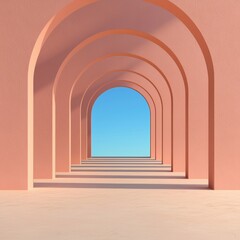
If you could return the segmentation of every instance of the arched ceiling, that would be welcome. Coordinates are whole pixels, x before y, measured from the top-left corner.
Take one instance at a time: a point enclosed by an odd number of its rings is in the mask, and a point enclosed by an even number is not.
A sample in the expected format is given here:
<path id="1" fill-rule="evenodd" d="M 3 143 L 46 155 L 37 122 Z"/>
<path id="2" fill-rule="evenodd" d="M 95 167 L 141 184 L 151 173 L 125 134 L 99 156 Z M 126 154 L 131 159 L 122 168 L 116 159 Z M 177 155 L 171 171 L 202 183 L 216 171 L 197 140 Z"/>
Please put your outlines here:
<path id="1" fill-rule="evenodd" d="M 35 90 L 47 85 L 53 83 L 57 72 L 61 64 L 69 52 L 70 52 L 81 42 L 93 35 L 100 32 L 112 30 L 125 29 L 133 30 L 142 32 L 163 41 L 178 57 L 180 61 L 188 63 L 195 60 L 197 55 L 201 57 L 201 52 L 194 38 L 185 26 L 173 15 L 165 10 L 145 1 L 134 0 L 128 1 L 125 0 L 121 1 L 103 0 L 105 1 L 97 1 L 83 8 L 77 10 L 63 20 L 54 30 L 45 42 L 39 56 L 35 76 Z M 142 43 L 137 42 L 131 47 L 144 49 L 146 44 L 142 40 Z M 103 42 L 101 49 L 107 48 L 109 44 Z M 194 49 L 194 57 L 191 50 Z M 91 55 L 91 51 L 88 51 L 88 55 Z"/>

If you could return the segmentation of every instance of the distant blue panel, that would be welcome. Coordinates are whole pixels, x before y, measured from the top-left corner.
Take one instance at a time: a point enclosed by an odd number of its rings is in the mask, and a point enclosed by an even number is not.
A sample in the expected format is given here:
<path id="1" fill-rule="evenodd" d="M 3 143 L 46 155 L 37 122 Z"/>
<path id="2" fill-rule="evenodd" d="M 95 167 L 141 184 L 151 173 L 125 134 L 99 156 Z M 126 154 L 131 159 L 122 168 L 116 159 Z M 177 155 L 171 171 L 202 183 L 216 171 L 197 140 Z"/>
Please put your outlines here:
<path id="1" fill-rule="evenodd" d="M 109 90 L 100 95 L 94 104 L 92 111 L 92 157 L 150 157 L 150 109 L 144 97 L 137 92 L 129 88 L 121 87 L 117 87 Z"/>

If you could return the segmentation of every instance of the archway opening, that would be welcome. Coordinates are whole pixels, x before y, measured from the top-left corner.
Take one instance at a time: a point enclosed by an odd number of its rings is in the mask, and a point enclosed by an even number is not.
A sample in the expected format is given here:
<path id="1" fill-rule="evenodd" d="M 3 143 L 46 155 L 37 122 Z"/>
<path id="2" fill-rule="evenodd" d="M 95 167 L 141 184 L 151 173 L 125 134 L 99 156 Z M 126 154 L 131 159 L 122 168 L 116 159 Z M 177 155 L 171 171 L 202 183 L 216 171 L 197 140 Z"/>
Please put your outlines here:
<path id="1" fill-rule="evenodd" d="M 150 117 L 150 109 L 148 103 L 142 95 L 133 89 L 125 87 L 115 87 L 108 90 L 103 93 L 98 97 L 93 106 L 91 116 L 91 157 L 110 158 L 150 158 Z"/>

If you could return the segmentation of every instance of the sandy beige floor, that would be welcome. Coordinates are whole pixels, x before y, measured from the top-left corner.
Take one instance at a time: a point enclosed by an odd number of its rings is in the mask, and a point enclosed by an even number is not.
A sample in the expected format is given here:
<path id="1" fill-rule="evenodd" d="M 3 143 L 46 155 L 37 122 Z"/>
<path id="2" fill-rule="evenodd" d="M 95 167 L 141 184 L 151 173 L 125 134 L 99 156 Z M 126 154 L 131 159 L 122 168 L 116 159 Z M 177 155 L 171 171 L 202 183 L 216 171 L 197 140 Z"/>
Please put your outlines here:
<path id="1" fill-rule="evenodd" d="M 198 240 L 214 239 L 225 240 L 240 239 L 240 191 L 211 191 L 206 188 L 206 181 L 184 179 L 181 173 L 171 173 L 168 166 L 161 165 L 154 161 L 133 159 L 128 161 L 122 160 L 91 160 L 81 166 L 73 166 L 71 174 L 59 174 L 54 181 L 36 181 L 34 190 L 28 191 L 0 191 L 0 240 L 7 240 L 51 240 L 55 239 L 66 240 L 156 240 L 164 239 L 169 240 L 181 239 Z"/>

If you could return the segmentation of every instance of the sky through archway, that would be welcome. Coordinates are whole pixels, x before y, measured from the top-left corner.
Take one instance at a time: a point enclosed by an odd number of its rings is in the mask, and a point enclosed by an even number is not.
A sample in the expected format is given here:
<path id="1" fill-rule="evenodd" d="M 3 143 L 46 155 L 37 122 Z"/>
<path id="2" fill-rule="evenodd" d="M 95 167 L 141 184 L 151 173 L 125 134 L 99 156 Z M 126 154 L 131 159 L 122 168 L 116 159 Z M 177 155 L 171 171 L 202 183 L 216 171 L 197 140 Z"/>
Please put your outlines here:
<path id="1" fill-rule="evenodd" d="M 150 110 L 148 104 L 143 96 L 133 89 L 124 87 L 115 87 L 105 92 L 98 97 L 93 106 L 92 111 L 92 128 L 91 132 L 92 148 L 91 147 L 92 157 L 150 157 Z"/>

